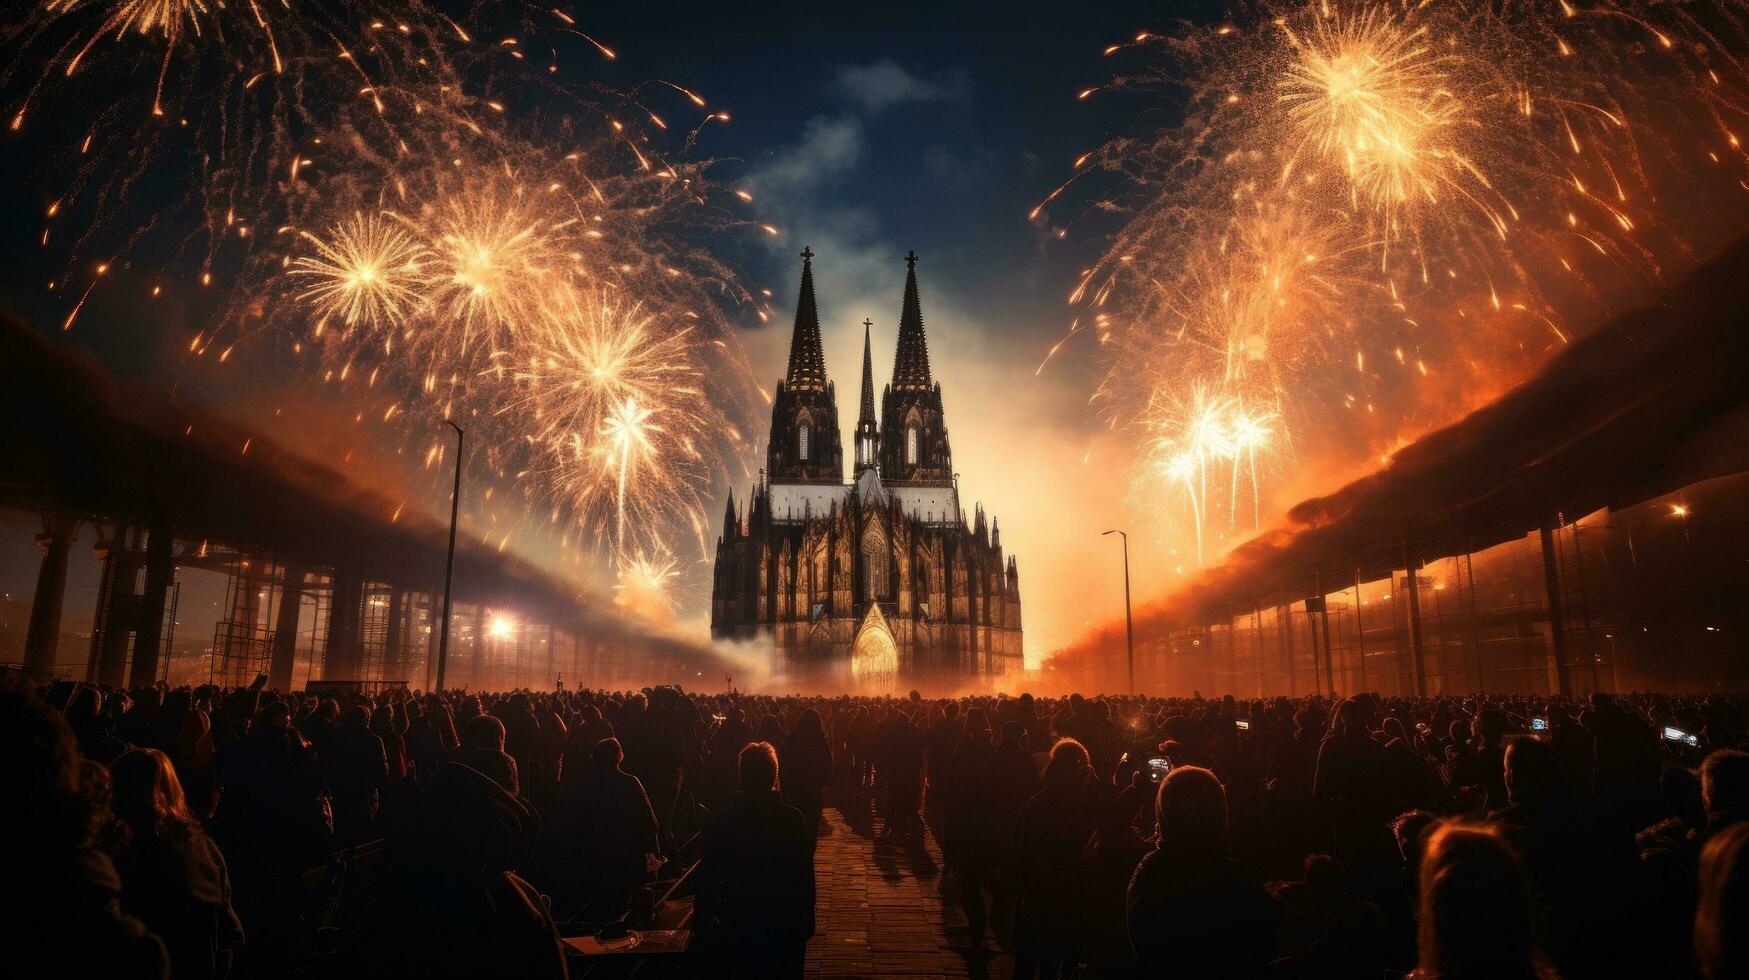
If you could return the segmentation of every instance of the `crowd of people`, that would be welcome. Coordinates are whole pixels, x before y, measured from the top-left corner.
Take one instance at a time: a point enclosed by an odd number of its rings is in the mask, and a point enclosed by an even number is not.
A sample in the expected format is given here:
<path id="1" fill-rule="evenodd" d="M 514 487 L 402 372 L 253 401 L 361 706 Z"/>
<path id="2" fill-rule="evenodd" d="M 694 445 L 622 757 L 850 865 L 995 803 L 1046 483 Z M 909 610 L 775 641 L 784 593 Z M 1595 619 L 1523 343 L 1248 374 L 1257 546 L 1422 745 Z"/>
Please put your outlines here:
<path id="1" fill-rule="evenodd" d="M 877 845 L 922 850 L 929 834 L 940 843 L 943 891 L 965 918 L 952 937 L 969 950 L 1012 949 L 1020 977 L 1539 978 L 1748 978 L 1749 698 L 1645 695 L 1278 698 L 973 696 L 948 699 L 581 691 L 306 694 L 212 687 L 123 691 L 63 682 L 38 688 L 12 676 L 0 688 L 15 885 L 14 947 L 52 951 L 58 973 L 123 977 L 217 977 L 292 972 L 258 939 L 288 932 L 275 890 L 336 855 L 381 849 L 385 882 L 360 931 L 319 965 L 329 971 L 454 976 L 565 976 L 568 962 L 557 936 L 611 925 L 683 874 L 695 899 L 687 973 L 706 976 L 799 977 L 815 920 L 816 851 L 826 807 L 865 814 Z"/>

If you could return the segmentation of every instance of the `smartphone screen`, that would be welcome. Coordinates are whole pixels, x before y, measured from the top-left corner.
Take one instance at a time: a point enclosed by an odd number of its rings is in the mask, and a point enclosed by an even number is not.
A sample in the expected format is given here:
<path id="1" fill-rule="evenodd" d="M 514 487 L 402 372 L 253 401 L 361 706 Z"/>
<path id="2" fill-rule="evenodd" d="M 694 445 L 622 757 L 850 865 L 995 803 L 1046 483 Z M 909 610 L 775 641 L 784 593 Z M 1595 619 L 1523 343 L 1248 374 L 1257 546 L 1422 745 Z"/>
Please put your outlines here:
<path id="1" fill-rule="evenodd" d="M 1690 733 L 1683 729 L 1673 726 L 1664 726 L 1663 731 L 1664 739 L 1675 742 L 1679 742 L 1692 747 L 1698 747 L 1699 743 L 1698 734 Z"/>
<path id="2" fill-rule="evenodd" d="M 1546 732 L 1548 728 L 1547 718 L 1543 716 L 1536 716 L 1531 719 L 1530 727 L 1533 732 Z"/>
<path id="3" fill-rule="evenodd" d="M 1236 729 L 1240 731 L 1248 731 L 1250 728 L 1250 724 L 1249 720 L 1241 719 L 1237 719 L 1235 722 Z"/>
<path id="4" fill-rule="evenodd" d="M 1155 757 L 1148 760 L 1148 769 L 1150 781 L 1157 784 L 1161 782 L 1169 773 L 1171 769 L 1171 763 L 1169 759 L 1164 757 Z"/>

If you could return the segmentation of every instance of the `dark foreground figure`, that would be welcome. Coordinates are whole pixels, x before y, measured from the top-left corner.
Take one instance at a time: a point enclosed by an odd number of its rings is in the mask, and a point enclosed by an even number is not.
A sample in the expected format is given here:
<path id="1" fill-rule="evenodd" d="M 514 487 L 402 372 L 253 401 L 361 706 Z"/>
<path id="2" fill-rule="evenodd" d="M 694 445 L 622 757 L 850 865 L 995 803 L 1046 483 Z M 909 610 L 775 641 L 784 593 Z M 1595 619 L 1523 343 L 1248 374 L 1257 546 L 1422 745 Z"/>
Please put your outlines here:
<path id="1" fill-rule="evenodd" d="M 816 840 L 823 806 L 834 805 L 888 847 L 920 849 L 927 827 L 942 844 L 944 894 L 965 913 L 967 959 L 993 944 L 1012 952 L 1019 977 L 1518 978 L 1749 978 L 1749 698 L 1660 696 L 1277 699 L 972 697 L 954 700 L 688 695 L 677 690 L 407 694 L 335 699 L 211 687 L 122 691 L 62 683 L 39 689 L 9 675 L 0 680 L 1 786 L 7 845 L 6 973 L 104 977 L 409 976 L 425 977 L 802 976 L 816 917 Z M 684 929 L 686 951 L 585 957 L 563 942 L 623 946 L 628 929 L 643 942 Z"/>

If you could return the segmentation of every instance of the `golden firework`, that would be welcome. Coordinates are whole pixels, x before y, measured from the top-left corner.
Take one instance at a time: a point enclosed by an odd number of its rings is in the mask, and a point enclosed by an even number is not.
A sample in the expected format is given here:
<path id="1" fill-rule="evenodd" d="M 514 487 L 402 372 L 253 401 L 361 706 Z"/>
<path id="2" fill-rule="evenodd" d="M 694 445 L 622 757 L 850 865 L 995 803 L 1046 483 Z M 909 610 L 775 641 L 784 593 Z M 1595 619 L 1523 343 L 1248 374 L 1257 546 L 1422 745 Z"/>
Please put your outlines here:
<path id="1" fill-rule="evenodd" d="M 547 195 L 532 193 L 512 179 L 506 183 L 491 178 L 466 187 L 444 198 L 421 225 L 431 242 L 433 299 L 460 327 L 463 350 L 482 332 L 495 341 L 534 319 L 544 299 L 557 288 L 574 257 L 567 255 L 565 238 L 558 233 L 550 203 L 539 199 Z"/>
<path id="2" fill-rule="evenodd" d="M 675 609 L 677 588 L 680 576 L 673 558 L 664 554 L 652 557 L 639 553 L 619 561 L 616 568 L 615 602 L 623 607 L 644 615 L 663 615 Z"/>
<path id="3" fill-rule="evenodd" d="M 563 290 L 548 301 L 535 328 L 521 339 L 532 352 L 514 376 L 516 410 L 532 418 L 531 443 L 541 452 L 535 466 L 549 484 L 552 501 L 599 537 L 620 563 L 663 547 L 663 534 L 677 524 L 696 531 L 702 528 L 701 503 L 711 478 L 706 456 L 715 433 L 726 427 L 725 418 L 706 391 L 710 379 L 696 359 L 694 327 L 684 320 L 677 325 L 605 289 Z"/>
<path id="4" fill-rule="evenodd" d="M 1415 204 L 1435 205 L 1458 189 L 1461 181 L 1486 184 L 1463 146 L 1478 121 L 1474 110 L 1488 93 L 1467 90 L 1463 57 L 1442 46 L 1427 26 L 1414 24 L 1389 4 L 1336 8 L 1327 16 L 1316 17 L 1304 36 L 1283 25 L 1292 50 L 1282 73 L 1278 99 L 1300 143 L 1293 156 L 1316 155 L 1310 163 L 1333 167 L 1345 175 L 1353 196 L 1366 206 L 1387 213 Z"/>
<path id="5" fill-rule="evenodd" d="M 175 290 L 179 272 L 219 311 L 187 347 L 192 357 L 226 357 L 262 336 L 303 356 L 288 384 L 314 375 L 358 426 L 336 464 L 358 466 L 353 447 L 421 445 L 408 499 L 444 500 L 449 451 L 433 418 L 465 421 L 471 446 L 464 520 L 483 543 L 502 549 L 534 527 L 560 538 L 560 555 L 613 571 L 625 556 L 671 554 L 666 542 L 688 535 L 705 547 L 700 502 L 731 467 L 747 475 L 739 433 L 757 396 L 733 323 L 762 305 L 701 242 L 745 224 L 743 198 L 719 200 L 708 161 L 690 159 L 704 123 L 725 124 L 730 114 L 674 82 L 619 91 L 567 77 L 567 56 L 613 57 L 566 13 L 521 5 L 478 5 L 458 15 L 426 0 L 345 0 L 313 6 L 270 0 L 38 0 L 0 27 L 9 58 L 0 76 L 13 130 L 54 139 L 74 123 L 28 131 L 28 116 L 42 101 L 91 120 L 72 147 L 49 147 L 78 162 L 48 209 L 39 241 L 77 275 L 56 278 L 75 314 L 94 288 L 92 252 L 139 269 L 150 255 L 166 256 L 164 288 Z M 179 201 L 129 191 L 175 181 L 190 189 Z M 660 133 L 677 110 L 697 123 L 682 139 Z M 72 235 L 55 223 L 90 222 Z M 198 268 L 171 268 L 191 254 Z"/>
<path id="6" fill-rule="evenodd" d="M 301 233 L 315 253 L 294 258 L 287 275 L 307 285 L 296 297 L 307 303 L 320 319 L 337 318 L 348 326 L 361 324 L 372 329 L 399 325 L 423 306 L 427 284 L 425 268 L 426 250 L 404 227 L 377 215 L 354 214 L 322 237 L 306 232 Z"/>
<path id="7" fill-rule="evenodd" d="M 1244 510 L 1241 483 L 1251 482 L 1250 519 L 1263 514 L 1269 460 L 1292 446 L 1340 469 L 1471 408 L 1524 375 L 1587 320 L 1631 301 L 1697 250 L 1684 228 L 1712 243 L 1742 227 L 1749 208 L 1739 190 L 1749 170 L 1737 135 L 1749 121 L 1745 3 L 1735 0 L 1679 5 L 1632 1 L 1593 7 L 1488 4 L 1477 0 L 1242 0 L 1232 20 L 1112 46 L 1106 54 L 1144 53 L 1143 67 L 1081 94 L 1141 92 L 1164 100 L 1141 118 L 1173 120 L 1160 128 L 1125 135 L 1074 160 L 1075 173 L 1033 209 L 1037 221 L 1084 176 L 1110 173 L 1122 183 L 1088 214 L 1127 213 L 1106 251 L 1070 292 L 1077 320 L 1052 354 L 1080 332 L 1095 335 L 1106 368 L 1093 399 L 1136 446 L 1135 499 L 1152 502 L 1167 488 L 1189 516 L 1199 548 L 1223 503 L 1230 528 Z"/>

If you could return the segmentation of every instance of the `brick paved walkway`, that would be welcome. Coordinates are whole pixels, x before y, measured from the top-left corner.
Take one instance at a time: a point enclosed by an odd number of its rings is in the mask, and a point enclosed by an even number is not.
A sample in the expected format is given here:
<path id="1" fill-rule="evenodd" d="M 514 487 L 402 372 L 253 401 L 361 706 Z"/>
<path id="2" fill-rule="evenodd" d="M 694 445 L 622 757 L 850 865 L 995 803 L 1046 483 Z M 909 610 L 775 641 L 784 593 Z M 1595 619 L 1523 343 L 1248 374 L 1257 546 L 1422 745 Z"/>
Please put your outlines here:
<path id="1" fill-rule="evenodd" d="M 989 938 L 981 949 L 970 948 L 964 914 L 944 896 L 940 851 L 931 835 L 920 848 L 875 841 L 876 820 L 866 806 L 827 807 L 815 860 L 817 888 L 817 931 L 807 950 L 806 976 L 828 978 L 889 976 L 990 978 L 1008 980 L 1013 974 L 1013 956 Z"/>

